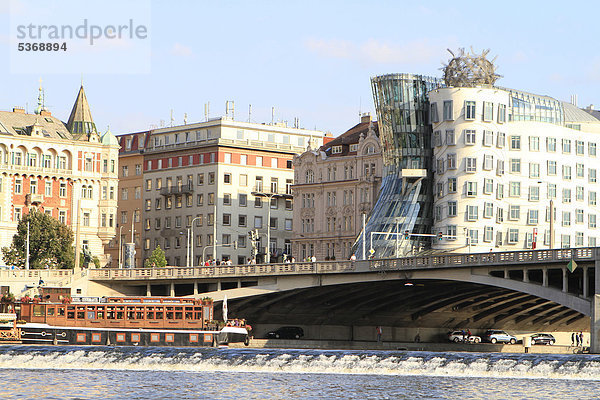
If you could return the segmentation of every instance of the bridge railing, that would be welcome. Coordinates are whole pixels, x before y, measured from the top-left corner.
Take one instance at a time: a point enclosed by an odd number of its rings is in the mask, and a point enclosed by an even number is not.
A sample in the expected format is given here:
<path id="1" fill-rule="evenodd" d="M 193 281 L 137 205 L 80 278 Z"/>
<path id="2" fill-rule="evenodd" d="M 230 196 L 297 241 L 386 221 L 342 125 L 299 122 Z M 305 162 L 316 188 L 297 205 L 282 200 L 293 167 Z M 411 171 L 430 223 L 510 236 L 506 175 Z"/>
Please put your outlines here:
<path id="1" fill-rule="evenodd" d="M 91 280 L 121 280 L 170 279 L 201 278 L 237 276 L 266 276 L 289 275 L 313 273 L 325 273 L 348 272 L 355 270 L 355 263 L 350 261 L 329 261 L 327 262 L 309 262 L 274 264 L 238 265 L 232 265 L 184 267 L 146 268 L 124 269 L 90 269 L 88 273 Z"/>
<path id="2" fill-rule="evenodd" d="M 480 253 L 474 254 L 455 254 L 411 257 L 392 259 L 380 259 L 370 260 L 369 267 L 372 270 L 392 270 L 434 267 L 438 268 L 442 267 L 473 266 L 488 265 L 510 263 L 539 263 L 563 261 L 567 262 L 572 259 L 577 260 L 590 260 L 595 259 L 598 248 L 576 248 L 572 249 L 551 249 L 505 252 Z"/>
<path id="3" fill-rule="evenodd" d="M 30 269 L 26 270 L 18 269 L 0 269 L 0 282 L 2 279 L 25 278 L 40 278 L 44 279 L 57 278 L 64 278 L 73 275 L 73 270 L 69 269 L 48 270 L 44 269 Z"/>

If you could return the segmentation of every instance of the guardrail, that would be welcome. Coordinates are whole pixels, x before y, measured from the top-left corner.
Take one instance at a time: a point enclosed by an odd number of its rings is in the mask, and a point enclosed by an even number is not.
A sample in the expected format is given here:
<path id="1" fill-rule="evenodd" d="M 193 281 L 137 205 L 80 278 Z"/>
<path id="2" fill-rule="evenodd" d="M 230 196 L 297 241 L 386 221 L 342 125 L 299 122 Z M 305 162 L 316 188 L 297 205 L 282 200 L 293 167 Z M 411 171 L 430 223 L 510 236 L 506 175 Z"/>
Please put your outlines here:
<path id="1" fill-rule="evenodd" d="M 487 266 L 500 265 L 510 263 L 517 264 L 530 264 L 554 262 L 565 262 L 565 264 L 572 259 L 577 260 L 594 260 L 600 253 L 600 248 L 577 248 L 573 249 L 552 249 L 506 252 L 467 254 L 456 254 L 401 258 L 395 259 L 379 259 L 370 261 L 370 270 L 391 270 L 452 267 L 463 266 Z"/>
<path id="2" fill-rule="evenodd" d="M 214 266 L 182 267 L 148 268 L 124 269 L 88 269 L 88 276 L 90 280 L 136 280 L 159 279 L 209 278 L 234 277 L 292 275 L 351 272 L 355 271 L 355 263 L 350 261 L 332 261 L 330 262 L 318 262 L 271 264 L 243 265 L 232 266 L 228 265 Z"/>
<path id="3" fill-rule="evenodd" d="M 45 279 L 54 278 L 64 278 L 69 277 L 73 275 L 73 270 L 69 269 L 48 270 L 44 269 L 31 269 L 27 270 L 15 269 L 0 269 L 0 281 L 4 278 L 12 278 L 10 279 L 19 278 L 41 278 Z"/>

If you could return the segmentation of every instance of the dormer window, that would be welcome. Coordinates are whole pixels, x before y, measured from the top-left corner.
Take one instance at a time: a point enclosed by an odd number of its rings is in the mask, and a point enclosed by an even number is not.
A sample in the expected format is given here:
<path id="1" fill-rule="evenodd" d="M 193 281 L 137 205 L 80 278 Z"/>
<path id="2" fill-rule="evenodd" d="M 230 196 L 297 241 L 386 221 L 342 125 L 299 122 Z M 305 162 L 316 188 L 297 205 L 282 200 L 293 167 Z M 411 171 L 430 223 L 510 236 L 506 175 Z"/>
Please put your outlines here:
<path id="1" fill-rule="evenodd" d="M 332 149 L 332 154 L 341 154 L 342 152 L 342 146 L 340 145 L 338 146 L 333 146 Z"/>
<path id="2" fill-rule="evenodd" d="M 348 151 L 352 152 L 356 152 L 358 149 L 358 144 L 356 143 L 357 144 L 351 144 L 350 146 L 350 150 Z"/>

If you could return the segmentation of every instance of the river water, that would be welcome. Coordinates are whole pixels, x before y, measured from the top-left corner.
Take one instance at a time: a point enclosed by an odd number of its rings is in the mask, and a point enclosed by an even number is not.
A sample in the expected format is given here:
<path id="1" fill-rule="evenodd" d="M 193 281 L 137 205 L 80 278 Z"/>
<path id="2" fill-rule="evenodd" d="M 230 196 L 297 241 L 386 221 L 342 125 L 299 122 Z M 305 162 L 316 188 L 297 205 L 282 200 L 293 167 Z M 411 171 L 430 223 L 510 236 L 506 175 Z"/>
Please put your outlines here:
<path id="1" fill-rule="evenodd" d="M 274 399 L 541 399 L 600 399 L 600 356 L 578 355 L 404 352 L 400 351 L 329 351 L 303 350 L 183 348 L 0 346 L 0 399 Z"/>

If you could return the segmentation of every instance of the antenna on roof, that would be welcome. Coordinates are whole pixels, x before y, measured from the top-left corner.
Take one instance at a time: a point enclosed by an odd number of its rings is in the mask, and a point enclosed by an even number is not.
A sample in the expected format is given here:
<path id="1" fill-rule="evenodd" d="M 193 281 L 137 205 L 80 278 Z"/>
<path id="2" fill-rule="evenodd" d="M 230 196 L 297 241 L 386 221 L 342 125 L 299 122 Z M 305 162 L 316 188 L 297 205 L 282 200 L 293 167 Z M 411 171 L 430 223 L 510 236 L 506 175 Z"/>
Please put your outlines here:
<path id="1" fill-rule="evenodd" d="M 273 105 L 272 110 L 272 118 L 271 125 L 274 125 L 274 118 L 275 112 L 275 108 Z"/>
<path id="2" fill-rule="evenodd" d="M 248 122 L 252 122 L 251 121 L 252 105 L 250 103 L 249 105 L 248 118 Z"/>
<path id="3" fill-rule="evenodd" d="M 210 102 L 206 102 L 208 103 L 205 103 L 204 107 L 205 121 L 207 121 L 209 120 L 210 110 Z"/>
<path id="4" fill-rule="evenodd" d="M 231 113 L 231 119 L 234 120 L 234 101 L 226 101 L 226 117 L 229 118 L 230 116 L 230 111 Z"/>
<path id="5" fill-rule="evenodd" d="M 184 113 L 184 117 L 183 122 L 184 120 L 184 125 L 187 125 L 187 113 Z"/>
<path id="6" fill-rule="evenodd" d="M 170 112 L 170 126 L 173 127 L 174 122 L 173 109 L 171 109 Z"/>

